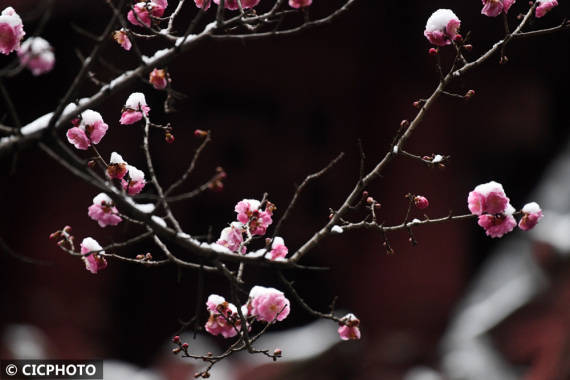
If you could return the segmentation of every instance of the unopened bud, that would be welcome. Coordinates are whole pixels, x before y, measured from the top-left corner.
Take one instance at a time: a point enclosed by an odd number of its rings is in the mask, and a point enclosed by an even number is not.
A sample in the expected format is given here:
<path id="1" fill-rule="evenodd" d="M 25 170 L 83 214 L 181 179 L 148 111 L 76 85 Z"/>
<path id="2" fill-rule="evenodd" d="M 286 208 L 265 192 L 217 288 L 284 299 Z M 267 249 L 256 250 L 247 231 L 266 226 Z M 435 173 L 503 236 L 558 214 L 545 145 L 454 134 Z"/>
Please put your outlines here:
<path id="1" fill-rule="evenodd" d="M 152 260 L 152 256 L 151 253 L 146 253 L 145 258 L 147 260 Z"/>
<path id="2" fill-rule="evenodd" d="M 430 48 L 428 51 L 428 53 L 432 56 L 434 56 L 438 54 L 438 50 L 434 48 Z"/>
<path id="3" fill-rule="evenodd" d="M 61 231 L 57 231 L 55 232 L 54 232 L 49 235 L 49 239 L 56 239 L 61 237 Z"/>
<path id="4" fill-rule="evenodd" d="M 454 41 L 458 42 L 462 42 L 463 40 L 463 38 L 461 34 L 456 34 L 454 38 Z"/>
<path id="5" fill-rule="evenodd" d="M 466 94 L 463 96 L 467 99 L 469 99 L 475 95 L 475 91 L 471 89 L 469 90 L 468 90 Z"/>
<path id="6" fill-rule="evenodd" d="M 88 167 L 90 168 L 94 168 L 96 164 L 95 160 L 89 160 L 87 164 Z"/>
<path id="7" fill-rule="evenodd" d="M 189 345 L 189 344 L 185 342 L 185 343 L 182 344 L 182 348 L 184 349 L 188 349 Z"/>
<path id="8" fill-rule="evenodd" d="M 381 208 L 382 207 L 380 203 L 376 202 L 374 205 L 375 209 L 377 209 L 377 210 Z"/>
<path id="9" fill-rule="evenodd" d="M 400 127 L 405 128 L 407 128 L 410 124 L 408 120 L 402 120 L 400 124 Z"/>
<path id="10" fill-rule="evenodd" d="M 138 260 L 142 260 L 146 257 L 142 254 L 139 254 L 134 257 Z"/>
<path id="11" fill-rule="evenodd" d="M 176 355 L 177 354 L 181 351 L 181 348 L 179 347 L 175 347 L 177 348 L 172 349 L 172 353 Z"/>
<path id="12" fill-rule="evenodd" d="M 172 340 L 173 343 L 178 343 L 180 342 L 180 338 L 177 334 L 177 336 L 174 336 Z"/>
<path id="13" fill-rule="evenodd" d="M 175 140 L 175 139 L 174 135 L 169 132 L 168 132 L 166 133 L 165 134 L 165 141 L 170 144 L 174 142 Z"/>
<path id="14" fill-rule="evenodd" d="M 363 198 L 364 197 L 368 197 L 369 194 L 368 191 L 364 190 L 362 193 Z"/>
<path id="15" fill-rule="evenodd" d="M 373 204 L 375 202 L 373 198 L 371 197 L 367 197 L 366 202 L 369 204 Z"/>
<path id="16" fill-rule="evenodd" d="M 276 356 L 281 357 L 282 355 L 282 350 L 278 348 L 277 347 L 274 351 L 273 355 Z"/>
<path id="17" fill-rule="evenodd" d="M 470 52 L 472 50 L 473 46 L 471 44 L 467 44 L 463 46 L 466 51 Z"/>
<path id="18" fill-rule="evenodd" d="M 428 207 L 429 205 L 429 201 L 423 196 L 418 196 L 414 197 L 414 202 L 415 206 L 419 209 L 424 209 Z"/>
<path id="19" fill-rule="evenodd" d="M 68 226 L 68 225 L 64 227 L 63 230 L 64 233 L 70 234 L 72 230 L 71 227 L 72 226 Z"/>
<path id="20" fill-rule="evenodd" d="M 499 63 L 501 64 L 505 64 L 508 63 L 509 60 L 507 56 L 502 56 L 500 59 Z"/>
<path id="21" fill-rule="evenodd" d="M 208 134 L 208 132 L 200 129 L 196 129 L 194 132 L 194 135 L 197 137 L 206 137 Z"/>

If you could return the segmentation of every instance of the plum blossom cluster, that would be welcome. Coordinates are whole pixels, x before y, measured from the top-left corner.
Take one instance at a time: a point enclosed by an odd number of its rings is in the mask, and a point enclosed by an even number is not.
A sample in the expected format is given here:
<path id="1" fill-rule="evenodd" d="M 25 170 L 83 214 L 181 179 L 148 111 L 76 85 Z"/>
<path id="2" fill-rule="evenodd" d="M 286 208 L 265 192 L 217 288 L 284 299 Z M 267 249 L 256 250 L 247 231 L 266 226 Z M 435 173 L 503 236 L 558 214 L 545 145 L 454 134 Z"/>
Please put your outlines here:
<path id="1" fill-rule="evenodd" d="M 248 321 L 248 329 L 250 329 L 249 323 L 256 321 L 271 323 L 284 320 L 290 314 L 290 302 L 281 291 L 273 288 L 268 288 L 260 286 L 254 286 L 250 291 L 247 303 L 240 308 L 243 315 Z M 221 335 L 225 338 L 230 338 L 236 336 L 241 329 L 242 323 L 239 317 L 237 308 L 234 304 L 227 302 L 223 297 L 213 294 L 208 297 L 206 305 L 210 315 L 205 325 L 206 331 L 213 335 Z"/>
<path id="2" fill-rule="evenodd" d="M 514 216 L 515 210 L 513 206 L 509 203 L 509 199 L 506 195 L 502 185 L 494 181 L 479 185 L 472 191 L 468 194 L 468 207 L 471 213 L 478 216 L 478 223 L 485 231 L 488 236 L 495 238 L 500 238 L 505 234 L 512 231 L 517 224 L 516 220 Z M 524 206 L 521 212 L 522 216 L 518 226 L 523 230 L 528 230 L 533 228 L 543 216 L 542 211 L 537 203 L 533 202 Z"/>
<path id="3" fill-rule="evenodd" d="M 262 202 L 254 199 L 244 199 L 236 204 L 235 211 L 237 214 L 237 221 L 232 222 L 229 227 L 223 229 L 216 243 L 227 248 L 236 253 L 245 254 L 247 250 L 246 246 L 253 236 L 263 236 L 273 221 L 272 216 L 276 208 L 275 205 L 268 201 L 264 202 L 266 208 L 262 210 Z M 268 245 L 271 243 L 271 248 L 265 256 L 271 260 L 277 260 L 284 259 L 288 251 L 283 238 L 278 236 L 267 241 Z"/>
<path id="4" fill-rule="evenodd" d="M 25 66 L 31 71 L 34 76 L 37 76 L 51 71 L 55 63 L 55 57 L 52 46 L 44 39 L 40 37 L 31 37 L 24 41 L 17 53 L 20 60 L 21 64 Z"/>

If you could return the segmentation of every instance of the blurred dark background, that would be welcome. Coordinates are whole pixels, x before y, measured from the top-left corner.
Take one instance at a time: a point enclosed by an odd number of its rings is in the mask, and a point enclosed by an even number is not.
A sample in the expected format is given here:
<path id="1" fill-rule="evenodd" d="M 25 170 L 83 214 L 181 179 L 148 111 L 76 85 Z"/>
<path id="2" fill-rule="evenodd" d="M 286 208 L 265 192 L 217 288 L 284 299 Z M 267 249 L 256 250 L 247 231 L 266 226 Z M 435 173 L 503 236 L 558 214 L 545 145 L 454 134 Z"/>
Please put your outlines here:
<path id="1" fill-rule="evenodd" d="M 385 154 L 401 120 L 415 116 L 412 101 L 429 96 L 439 80 L 423 31 L 427 19 L 435 9 L 451 7 L 461 20 L 461 34 L 469 32 L 474 51 L 467 56 L 475 59 L 503 35 L 502 20 L 480 16 L 480 1 L 361 1 L 335 22 L 291 37 L 249 41 L 204 41 L 168 65 L 173 88 L 187 96 L 176 102 L 177 113 L 166 115 L 161 108 L 166 94 L 141 83 L 111 97 L 97 109 L 111 128 L 98 147 L 105 158 L 117 150 L 130 163 L 145 170 L 140 126 L 119 126 L 120 109 L 130 92 L 144 91 L 155 123 L 172 123 L 176 142 L 168 145 L 157 130 L 152 137 L 152 149 L 159 179 L 168 185 L 186 168 L 199 141 L 192 133 L 196 128 L 212 130 L 213 139 L 184 189 L 189 190 L 207 180 L 220 165 L 229 173 L 222 192 L 208 192 L 193 201 L 176 203 L 172 208 L 186 231 L 203 236 L 211 226 L 215 236 L 235 217 L 234 204 L 244 198 L 261 198 L 265 191 L 277 206 L 278 219 L 304 176 L 321 169 L 342 150 L 347 155 L 340 165 L 308 188 L 282 233 L 291 253 L 327 221 L 329 208 L 337 208 L 357 180 L 359 160 L 357 141 L 361 138 L 369 169 Z M 114 358 L 146 367 L 155 365 L 168 340 L 180 327 L 178 320 L 192 318 L 198 297 L 196 272 L 179 272 L 173 267 L 150 269 L 109 261 L 109 267 L 96 276 L 84 270 L 82 262 L 60 251 L 47 235 L 69 223 L 78 241 L 90 235 L 103 245 L 129 237 L 136 229 L 126 223 L 102 229 L 87 216 L 87 208 L 98 191 L 71 175 L 35 148 L 20 151 L 16 162 L 2 157 L 0 237 L 19 254 L 49 262 L 51 266 L 29 265 L 4 254 L 0 256 L 1 296 L 3 304 L 0 327 L 24 323 L 38 327 L 51 340 L 50 357 Z M 409 142 L 406 150 L 421 155 L 435 153 L 452 156 L 445 170 L 429 169 L 404 157 L 393 162 L 368 191 L 382 204 L 379 218 L 389 224 L 401 223 L 407 207 L 406 193 L 424 194 L 430 200 L 429 217 L 466 212 L 466 194 L 480 183 L 495 179 L 503 184 L 515 208 L 523 206 L 545 167 L 568 139 L 568 32 L 510 43 L 506 51 L 510 63 L 499 65 L 497 56 L 452 86 L 460 95 L 473 88 L 477 94 L 469 102 L 441 97 Z M 436 362 L 436 345 L 450 318 L 450 313 L 496 241 L 486 237 L 473 221 L 424 227 L 415 231 L 419 246 L 411 247 L 406 233 L 389 235 L 396 255 L 386 256 L 379 234 L 361 231 L 330 238 L 304 259 L 304 263 L 331 267 L 327 273 L 286 273 L 311 305 L 325 311 L 334 296 L 338 296 L 337 308 L 350 310 L 362 320 L 363 340 L 341 349 L 362 352 L 358 363 L 341 361 L 312 368 L 321 374 L 305 372 L 306 378 L 398 378 L 411 366 Z M 101 32 L 111 12 L 103 1 L 56 1 L 52 16 L 41 35 L 54 45 L 57 60 L 53 72 L 37 78 L 26 72 L 5 82 L 24 124 L 54 109 L 79 69 L 75 48 L 87 55 L 92 42 L 72 30 L 71 22 L 94 33 Z M 1 9 L 11 4 L 24 17 L 26 32 L 31 35 L 40 15 L 38 1 L 0 2 Z M 137 62 L 110 39 L 102 55 L 108 63 L 120 68 L 132 68 Z M 248 283 L 282 288 L 273 272 L 245 270 Z M 568 6 L 563 2 L 548 15 L 532 24 L 532 29 L 557 25 L 568 13 Z M 308 323 L 313 319 L 293 303 L 293 313 L 275 329 L 284 329 Z M 207 275 L 205 296 L 213 292 L 229 297 L 225 279 Z M 326 14 L 343 2 L 315 0 L 310 12 L 317 17 Z M 120 252 L 128 257 L 149 251 L 159 257 L 158 249 L 143 244 Z M 101 81 L 113 79 L 112 71 L 100 64 L 94 70 Z M 180 20 L 180 30 L 196 11 L 190 0 Z M 521 0 L 509 12 L 510 21 L 528 6 Z M 163 43 L 139 41 L 146 55 Z M 88 96 L 96 91 L 95 85 L 85 84 L 77 97 Z M 441 54 L 444 61 L 450 60 L 449 48 Z M 269 8 L 268 0 L 261 0 L 260 9 Z M 0 57 L 0 64 L 7 64 L 11 57 Z M 167 15 L 177 2 L 171 1 Z"/>

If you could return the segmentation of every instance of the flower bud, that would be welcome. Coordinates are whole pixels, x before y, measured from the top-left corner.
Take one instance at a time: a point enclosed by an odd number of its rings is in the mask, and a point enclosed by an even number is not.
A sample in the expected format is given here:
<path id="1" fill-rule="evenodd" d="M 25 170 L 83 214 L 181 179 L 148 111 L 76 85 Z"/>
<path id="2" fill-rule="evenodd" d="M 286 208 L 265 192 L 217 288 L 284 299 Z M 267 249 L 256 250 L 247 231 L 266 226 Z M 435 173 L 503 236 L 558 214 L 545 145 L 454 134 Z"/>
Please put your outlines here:
<path id="1" fill-rule="evenodd" d="M 180 342 L 180 338 L 177 334 L 177 336 L 174 336 L 172 340 L 173 343 L 178 343 Z"/>
<path id="2" fill-rule="evenodd" d="M 461 34 L 456 34 L 454 38 L 454 41 L 458 42 L 462 42 L 463 40 L 463 38 Z"/>
<path id="3" fill-rule="evenodd" d="M 369 204 L 373 204 L 375 202 L 373 198 L 371 197 L 367 197 L 366 202 Z"/>
<path id="4" fill-rule="evenodd" d="M 175 139 L 174 135 L 169 132 L 168 131 L 165 135 L 165 141 L 170 144 L 174 142 L 175 140 Z"/>
<path id="5" fill-rule="evenodd" d="M 411 123 L 407 120 L 405 119 L 400 122 L 400 127 L 405 128 L 407 128 L 410 124 Z"/>
<path id="6" fill-rule="evenodd" d="M 432 48 L 429 49 L 428 52 L 431 56 L 434 56 L 438 54 L 438 50 L 432 47 Z"/>
<path id="7" fill-rule="evenodd" d="M 208 132 L 200 129 L 196 129 L 194 132 L 194 135 L 197 137 L 206 137 L 208 134 Z"/>
<path id="8" fill-rule="evenodd" d="M 415 196 L 414 198 L 414 202 L 415 206 L 419 209 L 424 209 L 428 207 L 429 205 L 428 199 L 423 196 Z"/>
<path id="9" fill-rule="evenodd" d="M 469 99 L 475 95 L 475 91 L 471 89 L 469 90 L 468 90 L 466 94 L 463 96 L 467 99 Z"/>
<path id="10" fill-rule="evenodd" d="M 463 46 L 464 49 L 469 52 L 472 50 L 473 46 L 471 44 L 467 44 Z"/>

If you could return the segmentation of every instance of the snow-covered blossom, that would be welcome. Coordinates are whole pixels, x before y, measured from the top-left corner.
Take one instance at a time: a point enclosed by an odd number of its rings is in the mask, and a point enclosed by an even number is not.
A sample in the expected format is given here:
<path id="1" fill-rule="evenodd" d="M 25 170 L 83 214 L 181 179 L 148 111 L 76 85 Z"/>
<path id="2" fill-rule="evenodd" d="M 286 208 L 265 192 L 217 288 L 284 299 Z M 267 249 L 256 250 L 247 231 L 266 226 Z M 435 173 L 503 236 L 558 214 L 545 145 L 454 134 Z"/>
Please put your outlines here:
<path id="1" fill-rule="evenodd" d="M 208 311 L 211 312 L 209 318 L 205 325 L 206 331 L 213 335 L 221 335 L 225 338 L 230 338 L 236 336 L 237 332 L 236 328 L 240 329 L 241 322 L 237 314 L 237 310 L 236 306 L 228 302 L 223 297 L 213 294 L 208 297 L 208 299 L 206 303 Z"/>
<path id="2" fill-rule="evenodd" d="M 35 76 L 51 71 L 55 62 L 55 56 L 52 48 L 48 41 L 40 37 L 31 37 L 24 41 L 17 53 L 20 60 L 21 64 L 26 66 L 32 73 Z"/>
<path id="3" fill-rule="evenodd" d="M 495 17 L 502 13 L 502 12 L 507 13 L 516 0 L 482 0 L 483 6 L 481 13 L 489 17 Z"/>
<path id="4" fill-rule="evenodd" d="M 451 42 L 456 36 L 460 25 L 460 21 L 456 15 L 449 9 L 439 9 L 432 14 L 428 19 L 424 33 L 424 35 L 431 44 L 438 46 L 443 46 L 451 44 Z"/>
<path id="5" fill-rule="evenodd" d="M 121 179 L 121 183 L 123 188 L 127 193 L 129 195 L 135 195 L 140 193 L 146 184 L 144 172 L 131 165 L 127 165 L 129 177 L 129 181 L 125 180 L 126 179 Z"/>
<path id="6" fill-rule="evenodd" d="M 238 222 L 233 222 L 230 226 L 223 229 L 220 235 L 220 237 L 216 243 L 229 249 L 234 252 L 238 252 L 240 246 L 243 242 L 243 232 L 244 228 L 242 223 Z M 241 253 L 244 254 L 246 253 L 246 248 L 244 245 L 241 249 Z"/>
<path id="7" fill-rule="evenodd" d="M 543 215 L 542 211 L 539 205 L 535 202 L 532 202 L 525 205 L 522 210 L 522 217 L 518 224 L 519 228 L 526 231 L 532 229 L 537 224 L 540 219 L 542 219 Z"/>
<path id="8" fill-rule="evenodd" d="M 423 196 L 415 196 L 413 200 L 415 205 L 418 209 L 424 209 L 428 207 L 429 206 L 429 202 L 427 198 Z"/>
<path id="9" fill-rule="evenodd" d="M 101 115 L 98 112 L 90 110 L 86 110 L 81 114 L 80 118 L 74 121 L 75 126 L 69 129 L 66 134 L 68 141 L 78 149 L 83 150 L 87 150 L 91 144 L 98 144 L 106 133 L 108 126 L 103 120 Z"/>
<path id="10" fill-rule="evenodd" d="M 150 107 L 147 105 L 145 97 L 143 93 L 137 92 L 131 94 L 128 98 L 123 108 L 120 123 L 124 125 L 129 125 L 134 123 L 142 119 L 143 115 L 148 117 L 148 112 L 150 111 Z"/>
<path id="11" fill-rule="evenodd" d="M 312 0 L 289 0 L 289 6 L 293 8 L 301 8 L 309 6 L 312 4 Z"/>
<path id="12" fill-rule="evenodd" d="M 106 193 L 101 193 L 93 198 L 93 203 L 88 209 L 88 216 L 92 219 L 98 222 L 100 227 L 105 227 L 108 225 L 114 226 L 120 223 L 122 219 L 118 214 L 118 210 L 114 207 L 111 199 Z"/>
<path id="13" fill-rule="evenodd" d="M 25 34 L 22 21 L 20 17 L 12 7 L 6 7 L 0 15 L 0 53 L 7 55 L 20 47 L 20 42 Z"/>
<path id="14" fill-rule="evenodd" d="M 167 72 L 163 69 L 160 69 L 154 68 L 149 75 L 149 81 L 153 86 L 156 90 L 161 90 L 165 89 L 170 81 L 170 78 Z"/>
<path id="15" fill-rule="evenodd" d="M 261 203 L 260 201 L 253 199 L 244 199 L 235 206 L 235 211 L 238 215 L 237 216 L 238 221 L 249 226 L 249 230 L 252 235 L 264 235 L 268 227 L 272 222 L 272 214 L 275 207 L 272 203 L 268 202 L 264 211 L 260 209 Z"/>
<path id="16" fill-rule="evenodd" d="M 350 313 L 341 318 L 339 323 L 339 327 L 337 331 L 338 331 L 339 335 L 342 340 L 356 340 L 361 338 L 361 335 L 359 327 L 360 321 L 354 314 Z"/>
<path id="17" fill-rule="evenodd" d="M 479 215 L 486 213 L 493 214 L 502 213 L 509 202 L 509 198 L 507 197 L 501 184 L 493 181 L 479 185 L 472 191 L 469 193 L 468 200 L 468 207 L 472 214 Z"/>
<path id="18" fill-rule="evenodd" d="M 276 236 L 273 240 L 271 248 L 273 248 L 271 250 L 267 255 L 267 257 L 271 260 L 273 260 L 284 259 L 288 253 L 288 249 L 285 245 L 284 240 L 282 237 Z"/>
<path id="19" fill-rule="evenodd" d="M 110 163 L 106 171 L 109 178 L 114 179 L 121 179 L 125 176 L 128 171 L 127 163 L 123 160 L 122 156 L 115 152 L 112 152 L 110 159 Z"/>
<path id="20" fill-rule="evenodd" d="M 247 307 L 248 315 L 254 316 L 259 321 L 271 322 L 284 320 L 290 313 L 290 301 L 285 297 L 283 292 L 273 288 L 268 288 L 260 286 L 254 286 L 249 293 L 249 299 Z"/>
<path id="21" fill-rule="evenodd" d="M 557 6 L 558 4 L 557 0 L 536 0 L 539 4 L 535 11 L 535 14 L 536 18 L 541 18 L 553 8 Z"/>
<path id="22" fill-rule="evenodd" d="M 132 44 L 125 30 L 126 29 L 121 29 L 114 32 L 113 35 L 114 40 L 124 49 L 128 51 L 132 48 Z"/>
<path id="23" fill-rule="evenodd" d="M 516 220 L 513 216 L 515 209 L 508 203 L 506 207 L 502 213 L 492 214 L 483 214 L 479 216 L 478 220 L 478 224 L 483 228 L 484 228 L 487 235 L 493 238 L 500 238 L 505 234 L 512 231 L 517 224 Z"/>
<path id="24" fill-rule="evenodd" d="M 150 27 L 151 23 L 151 17 L 162 17 L 166 8 L 168 5 L 167 0 L 156 0 L 148 1 L 149 0 L 136 3 L 133 7 L 134 11 L 130 10 L 127 15 L 127 18 L 133 25 Z"/>
<path id="25" fill-rule="evenodd" d="M 241 0 L 242 8 L 245 9 L 252 8 L 258 5 L 260 1 L 261 0 Z M 239 9 L 239 6 L 237 0 L 225 0 L 224 6 L 226 9 L 235 10 Z M 220 0 L 212 0 L 218 5 L 220 4 Z"/>
<path id="26" fill-rule="evenodd" d="M 100 270 L 107 268 L 107 260 L 99 254 L 104 252 L 99 244 L 94 238 L 88 237 L 82 240 L 81 247 L 81 254 L 87 254 L 90 252 L 94 252 L 86 256 L 83 256 L 82 258 L 85 264 L 87 270 L 96 275 Z"/>

